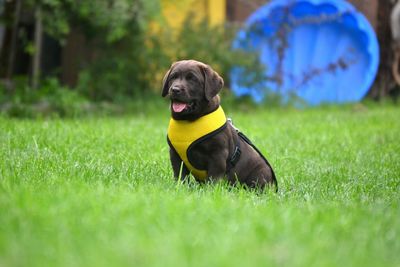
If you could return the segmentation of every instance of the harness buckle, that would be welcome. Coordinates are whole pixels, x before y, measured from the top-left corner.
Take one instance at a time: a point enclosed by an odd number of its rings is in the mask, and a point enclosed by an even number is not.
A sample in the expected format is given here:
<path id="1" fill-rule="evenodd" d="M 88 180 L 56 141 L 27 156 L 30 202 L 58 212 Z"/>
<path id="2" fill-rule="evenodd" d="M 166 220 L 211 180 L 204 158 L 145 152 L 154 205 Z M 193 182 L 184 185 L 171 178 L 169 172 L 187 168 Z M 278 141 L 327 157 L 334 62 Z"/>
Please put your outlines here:
<path id="1" fill-rule="evenodd" d="M 230 159 L 230 162 L 232 166 L 233 168 L 239 160 L 240 159 L 241 151 L 239 147 L 240 146 L 235 146 L 234 152 Z"/>
<path id="2" fill-rule="evenodd" d="M 235 126 L 233 123 L 233 120 L 231 118 L 227 118 L 227 120 L 236 132 L 238 133 L 241 131 L 236 127 Z"/>

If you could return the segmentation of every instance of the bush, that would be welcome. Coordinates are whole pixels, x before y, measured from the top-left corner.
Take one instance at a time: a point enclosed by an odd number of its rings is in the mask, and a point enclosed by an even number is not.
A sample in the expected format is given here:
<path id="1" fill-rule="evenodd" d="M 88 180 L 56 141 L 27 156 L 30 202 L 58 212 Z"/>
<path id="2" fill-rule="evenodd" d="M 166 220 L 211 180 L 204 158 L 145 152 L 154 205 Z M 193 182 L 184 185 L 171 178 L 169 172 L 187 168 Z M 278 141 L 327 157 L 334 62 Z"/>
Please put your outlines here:
<path id="1" fill-rule="evenodd" d="M 8 91 L 4 88 L 0 89 L 2 93 L 0 96 L 0 112 L 4 115 L 15 117 L 30 117 L 28 118 L 56 116 L 63 117 L 72 117 L 81 115 L 87 112 L 90 107 L 89 101 L 77 92 L 69 89 L 60 85 L 57 79 L 53 78 L 48 79 L 43 82 L 42 86 L 34 90 L 28 86 L 26 81 L 24 78 L 16 79 L 14 92 Z"/>
<path id="2" fill-rule="evenodd" d="M 240 66 L 259 79 L 253 82 L 259 82 L 263 77 L 264 69 L 258 60 L 258 55 L 251 53 L 232 49 L 232 42 L 235 32 L 235 27 L 218 26 L 210 27 L 206 20 L 198 24 L 188 19 L 179 33 L 167 26 L 145 33 L 140 31 L 138 27 L 131 27 L 131 33 L 117 43 L 103 45 L 101 51 L 97 51 L 97 58 L 86 69 L 81 71 L 79 81 L 78 90 L 91 99 L 113 101 L 123 96 L 133 97 L 149 91 L 156 92 L 160 90 L 163 76 L 173 61 L 184 59 L 195 59 L 209 64 L 222 75 L 225 81 L 225 85 L 229 87 L 229 72 L 233 66 Z"/>
<path id="3" fill-rule="evenodd" d="M 232 44 L 236 29 L 230 25 L 210 26 L 206 21 L 194 22 L 190 13 L 179 32 L 160 22 L 157 28 L 151 22 L 156 16 L 161 21 L 159 1 L 131 0 L 118 0 L 109 6 L 109 1 L 101 0 L 94 6 L 90 0 L 76 1 L 53 0 L 49 1 L 42 0 L 36 1 L 29 0 L 27 5 L 33 11 L 39 4 L 43 11 L 45 32 L 62 43 L 66 40 L 66 36 L 70 29 L 78 29 L 84 36 L 87 50 L 91 50 L 90 55 L 79 59 L 80 64 L 78 84 L 74 90 L 60 85 L 55 78 L 49 78 L 43 82 L 39 89 L 33 90 L 28 86 L 27 79 L 15 79 L 16 89 L 12 91 L 2 90 L 1 101 L 1 112 L 15 116 L 24 116 L 33 117 L 37 113 L 47 117 L 51 112 L 60 116 L 72 116 L 94 110 L 96 105 L 106 102 L 111 103 L 124 102 L 151 94 L 159 93 L 163 76 L 173 62 L 182 59 L 195 59 L 207 63 L 222 75 L 225 81 L 225 86 L 229 87 L 229 73 L 233 66 L 242 66 L 258 82 L 263 79 L 264 67 L 259 61 L 257 54 L 234 50 Z M 89 100 L 98 104 L 89 104 Z"/>

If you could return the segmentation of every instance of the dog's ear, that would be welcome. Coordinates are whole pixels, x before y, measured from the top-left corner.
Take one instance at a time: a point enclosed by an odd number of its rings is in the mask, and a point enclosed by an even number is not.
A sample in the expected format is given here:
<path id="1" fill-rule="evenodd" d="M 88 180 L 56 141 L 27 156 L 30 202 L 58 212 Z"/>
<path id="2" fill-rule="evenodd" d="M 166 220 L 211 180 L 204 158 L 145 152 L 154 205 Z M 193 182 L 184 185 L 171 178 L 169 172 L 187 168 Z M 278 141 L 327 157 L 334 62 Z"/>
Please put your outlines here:
<path id="1" fill-rule="evenodd" d="M 204 75 L 204 88 L 205 96 L 208 101 L 210 100 L 218 94 L 222 88 L 224 84 L 223 78 L 219 76 L 219 74 L 213 70 L 210 66 L 206 65 L 205 65 L 201 67 Z"/>
<path id="2" fill-rule="evenodd" d="M 170 68 L 165 75 L 163 79 L 162 90 L 162 97 L 164 97 L 168 94 L 169 88 L 168 89 L 169 78 L 171 71 L 172 71 L 175 64 L 176 63 L 173 63 Z"/>

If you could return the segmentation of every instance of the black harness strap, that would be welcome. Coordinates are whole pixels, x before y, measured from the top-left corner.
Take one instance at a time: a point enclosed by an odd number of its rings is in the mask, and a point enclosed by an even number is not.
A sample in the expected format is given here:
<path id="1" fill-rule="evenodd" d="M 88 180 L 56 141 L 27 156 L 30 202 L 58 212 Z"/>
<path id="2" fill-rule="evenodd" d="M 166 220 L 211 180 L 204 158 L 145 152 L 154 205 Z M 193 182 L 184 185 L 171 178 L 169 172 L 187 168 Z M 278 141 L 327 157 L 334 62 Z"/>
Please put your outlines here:
<path id="1" fill-rule="evenodd" d="M 252 147 L 261 157 L 268 166 L 270 167 L 274 180 L 276 180 L 276 177 L 272 167 L 268 161 L 264 156 L 258 149 L 251 141 L 250 139 L 241 132 L 238 132 L 239 137 Z"/>
<path id="2" fill-rule="evenodd" d="M 227 163 L 227 167 L 226 172 L 227 174 L 231 171 L 232 167 L 233 169 L 239 160 L 240 160 L 241 154 L 240 144 L 239 135 L 237 135 L 233 134 L 234 138 L 234 149 L 232 155 L 228 158 Z M 231 125 L 235 132 L 235 133 L 239 133 L 239 131 L 233 124 L 231 119 L 229 118 L 228 117 L 228 121 L 230 125 Z"/>
<path id="3" fill-rule="evenodd" d="M 237 163 L 240 159 L 241 154 L 240 145 L 240 139 L 242 140 L 253 148 L 261 157 L 270 168 L 273 176 L 274 180 L 276 180 L 276 177 L 272 167 L 268 161 L 255 145 L 252 143 L 250 139 L 237 128 L 233 125 L 232 121 L 228 117 L 228 121 L 233 128 L 237 134 L 234 138 L 235 140 L 235 144 L 234 151 L 230 158 L 228 160 L 227 165 L 227 169 L 226 173 L 228 174 L 231 170 Z"/>

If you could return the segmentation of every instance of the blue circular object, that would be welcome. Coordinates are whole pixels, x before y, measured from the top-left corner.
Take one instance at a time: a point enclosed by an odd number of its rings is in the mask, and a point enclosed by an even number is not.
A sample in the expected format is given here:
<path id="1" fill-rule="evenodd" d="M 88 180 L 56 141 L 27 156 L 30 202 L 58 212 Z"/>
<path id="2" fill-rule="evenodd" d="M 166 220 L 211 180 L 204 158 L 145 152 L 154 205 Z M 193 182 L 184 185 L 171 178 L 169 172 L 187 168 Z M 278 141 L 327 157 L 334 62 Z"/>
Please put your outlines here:
<path id="1" fill-rule="evenodd" d="M 280 94 L 284 100 L 294 95 L 313 105 L 324 103 L 338 103 L 359 101 L 366 95 L 374 80 L 377 72 L 379 61 L 379 47 L 375 33 L 366 18 L 351 5 L 343 0 L 275 0 L 261 7 L 249 17 L 243 29 L 239 31 L 233 44 L 233 48 L 257 52 L 261 63 L 266 67 L 264 80 L 255 84 L 248 81 L 255 78 L 241 67 L 235 67 L 231 72 L 231 86 L 234 93 L 239 96 L 250 95 L 255 101 L 260 102 L 271 92 Z"/>

